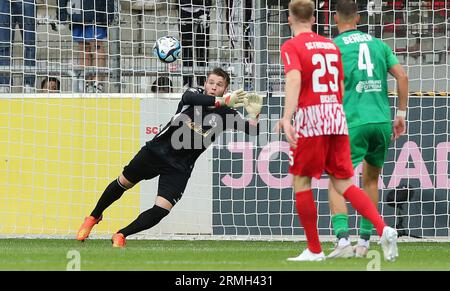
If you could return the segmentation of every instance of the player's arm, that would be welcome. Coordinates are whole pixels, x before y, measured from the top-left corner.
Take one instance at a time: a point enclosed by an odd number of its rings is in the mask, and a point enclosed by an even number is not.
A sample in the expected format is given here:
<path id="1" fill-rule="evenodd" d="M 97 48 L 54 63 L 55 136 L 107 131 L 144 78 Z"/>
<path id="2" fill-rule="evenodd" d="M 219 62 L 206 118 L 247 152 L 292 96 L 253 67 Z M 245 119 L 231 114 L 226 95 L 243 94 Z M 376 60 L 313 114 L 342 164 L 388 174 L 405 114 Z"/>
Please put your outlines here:
<path id="1" fill-rule="evenodd" d="M 209 106 L 214 106 L 216 101 L 215 98 L 217 97 L 204 94 L 200 91 L 194 88 L 189 88 L 191 89 L 186 90 L 182 96 L 182 103 L 185 105 L 191 105 L 196 106 L 194 105 Z"/>
<path id="2" fill-rule="evenodd" d="M 247 119 L 249 123 L 253 126 L 257 126 L 259 121 L 259 116 L 262 108 L 263 102 L 263 96 L 260 95 L 254 92 L 251 92 L 246 94 L 244 102 L 245 109 L 247 113 Z"/>
<path id="3" fill-rule="evenodd" d="M 287 139 L 291 147 L 295 148 L 297 143 L 297 139 L 294 128 L 291 123 L 291 121 L 296 110 L 298 102 L 298 97 L 300 93 L 301 85 L 301 72 L 298 70 L 291 70 L 286 74 L 285 87 L 285 98 L 284 111 L 282 119 L 279 126 L 283 128 Z"/>
<path id="4" fill-rule="evenodd" d="M 300 71 L 296 70 L 291 70 L 286 74 L 285 91 L 285 99 L 283 119 L 291 121 L 297 107 L 301 84 L 301 75 Z"/>
<path id="5" fill-rule="evenodd" d="M 301 88 L 301 76 L 302 66 L 295 47 L 292 43 L 288 41 L 281 47 L 281 58 L 284 64 L 285 78 L 285 100 L 283 117 L 278 123 L 275 130 L 279 131 L 283 130 L 290 145 L 294 148 L 296 147 L 297 141 L 295 130 L 291 123 L 294 114 L 297 108 L 299 95 Z"/>
<path id="6" fill-rule="evenodd" d="M 408 76 L 399 62 L 398 59 L 392 51 L 392 49 L 385 43 L 383 43 L 383 47 L 385 51 L 385 56 L 389 73 L 394 76 L 397 82 L 397 87 L 398 99 L 397 110 L 395 118 L 393 124 L 393 139 L 396 139 L 406 132 L 406 112 L 408 100 L 409 91 L 408 84 Z"/>
<path id="7" fill-rule="evenodd" d="M 182 101 L 184 105 L 191 105 L 212 106 L 219 107 L 224 106 L 232 108 L 236 108 L 240 107 L 244 105 L 244 100 L 246 96 L 246 92 L 242 89 L 237 90 L 230 93 L 228 93 L 223 96 L 212 96 L 204 94 L 195 89 L 189 89 L 182 95 Z"/>
<path id="8" fill-rule="evenodd" d="M 406 112 L 408 100 L 409 91 L 408 84 L 408 77 L 401 64 L 397 64 L 390 68 L 389 72 L 393 75 L 397 82 L 397 89 L 398 99 L 397 110 L 393 126 L 393 138 L 396 139 L 406 132 Z"/>
<path id="9" fill-rule="evenodd" d="M 227 109 L 234 114 L 234 120 L 233 129 L 245 132 L 247 135 L 255 136 L 259 134 L 259 116 L 262 108 L 263 102 L 263 97 L 255 92 L 249 92 L 251 93 L 246 93 L 244 103 L 245 109 L 247 113 L 246 118 L 240 113 L 233 109 Z"/>
<path id="10" fill-rule="evenodd" d="M 407 107 L 409 91 L 408 82 L 408 77 L 402 65 L 400 64 L 395 64 L 389 71 L 390 74 L 396 79 L 397 83 L 398 102 L 397 106 L 397 110 L 402 111 L 406 111 Z"/>

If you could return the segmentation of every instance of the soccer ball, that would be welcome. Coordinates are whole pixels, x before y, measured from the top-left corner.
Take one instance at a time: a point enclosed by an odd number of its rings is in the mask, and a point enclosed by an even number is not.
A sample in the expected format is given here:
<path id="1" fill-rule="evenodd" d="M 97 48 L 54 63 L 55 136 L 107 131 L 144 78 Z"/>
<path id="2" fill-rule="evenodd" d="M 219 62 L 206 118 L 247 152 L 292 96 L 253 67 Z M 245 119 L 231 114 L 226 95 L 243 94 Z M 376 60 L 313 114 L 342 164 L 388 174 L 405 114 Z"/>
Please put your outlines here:
<path id="1" fill-rule="evenodd" d="M 154 43 L 153 50 L 154 53 L 162 62 L 167 63 L 171 63 L 177 60 L 181 55 L 181 46 L 179 41 L 175 37 L 169 36 L 165 36 L 160 38 Z"/>

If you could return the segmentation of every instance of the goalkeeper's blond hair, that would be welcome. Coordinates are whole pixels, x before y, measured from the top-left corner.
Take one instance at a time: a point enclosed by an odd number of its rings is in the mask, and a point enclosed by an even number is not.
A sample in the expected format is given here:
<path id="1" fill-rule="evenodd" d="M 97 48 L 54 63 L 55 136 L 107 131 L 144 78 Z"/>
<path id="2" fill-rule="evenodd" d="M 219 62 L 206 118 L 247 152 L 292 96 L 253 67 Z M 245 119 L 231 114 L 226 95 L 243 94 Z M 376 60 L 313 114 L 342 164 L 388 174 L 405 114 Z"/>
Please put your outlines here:
<path id="1" fill-rule="evenodd" d="M 290 2 L 289 7 L 289 13 L 296 21 L 303 22 L 309 22 L 311 18 L 312 17 L 315 9 L 315 5 L 313 1 L 309 0 L 294 0 Z"/>

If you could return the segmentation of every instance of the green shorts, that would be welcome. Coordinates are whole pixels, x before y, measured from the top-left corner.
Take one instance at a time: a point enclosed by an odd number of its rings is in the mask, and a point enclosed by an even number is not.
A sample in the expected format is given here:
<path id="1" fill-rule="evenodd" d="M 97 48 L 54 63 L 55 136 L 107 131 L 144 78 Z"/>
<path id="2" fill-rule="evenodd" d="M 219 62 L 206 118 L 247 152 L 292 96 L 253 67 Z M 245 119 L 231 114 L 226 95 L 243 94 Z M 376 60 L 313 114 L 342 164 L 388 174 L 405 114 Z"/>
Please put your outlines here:
<path id="1" fill-rule="evenodd" d="M 349 132 L 351 151 L 351 156 L 354 169 L 364 160 L 369 164 L 378 168 L 382 168 L 385 161 L 391 139 L 392 131 L 392 126 L 390 122 L 388 123 L 379 123 L 365 124 L 357 127 L 349 128 Z"/>

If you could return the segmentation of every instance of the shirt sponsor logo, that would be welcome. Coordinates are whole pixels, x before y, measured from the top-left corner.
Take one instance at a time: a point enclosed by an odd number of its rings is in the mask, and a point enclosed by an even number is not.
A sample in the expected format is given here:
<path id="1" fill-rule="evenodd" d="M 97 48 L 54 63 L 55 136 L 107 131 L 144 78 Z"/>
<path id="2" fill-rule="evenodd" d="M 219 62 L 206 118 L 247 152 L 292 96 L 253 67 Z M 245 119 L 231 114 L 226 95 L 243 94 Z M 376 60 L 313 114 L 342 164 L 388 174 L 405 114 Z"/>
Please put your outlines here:
<path id="1" fill-rule="evenodd" d="M 185 124 L 193 131 L 198 134 L 202 135 L 203 137 L 207 137 L 213 130 L 215 128 L 211 128 L 207 130 L 203 129 L 203 127 L 202 126 L 197 124 L 191 120 L 190 121 L 186 121 Z"/>
<path id="2" fill-rule="evenodd" d="M 382 90 L 382 85 L 381 80 L 369 80 L 365 81 L 359 81 L 355 89 L 358 93 L 361 93 L 366 92 L 364 93 L 371 92 L 381 92 Z"/>

